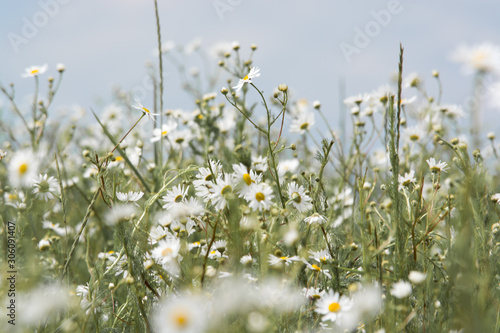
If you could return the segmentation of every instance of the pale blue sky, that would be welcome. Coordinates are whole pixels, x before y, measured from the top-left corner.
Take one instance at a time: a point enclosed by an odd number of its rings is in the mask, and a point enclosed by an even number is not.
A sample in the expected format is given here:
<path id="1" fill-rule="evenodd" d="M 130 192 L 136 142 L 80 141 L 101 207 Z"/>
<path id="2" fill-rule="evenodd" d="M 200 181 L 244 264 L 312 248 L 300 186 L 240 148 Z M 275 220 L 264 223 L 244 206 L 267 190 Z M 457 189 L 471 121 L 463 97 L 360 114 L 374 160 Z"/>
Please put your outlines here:
<path id="1" fill-rule="evenodd" d="M 371 37 L 369 44 L 347 61 L 339 46 L 342 42 L 354 45 L 357 28 L 364 30 L 375 20 L 372 11 L 388 10 L 392 1 L 272 0 L 159 0 L 163 41 L 172 40 L 179 44 L 186 44 L 198 37 L 206 48 L 219 41 L 239 41 L 243 48 L 255 42 L 259 47 L 253 63 L 262 69 L 258 87 L 269 93 L 280 83 L 288 83 L 297 98 L 320 101 L 335 127 L 339 102 L 338 83 L 341 78 L 345 79 L 347 95 L 370 91 L 389 81 L 391 75 L 397 68 L 399 41 L 405 46 L 405 74 L 416 71 L 423 76 L 429 91 L 434 95 L 436 86 L 430 74 L 434 68 L 440 71 L 444 87 L 443 102 L 461 104 L 471 91 L 472 77 L 461 74 L 459 65 L 449 61 L 451 52 L 462 42 L 473 44 L 489 41 L 500 46 L 500 1 L 406 1 L 399 4 L 397 13 L 391 14 L 390 21 Z M 145 62 L 158 60 L 152 56 L 152 50 L 157 47 L 153 0 L 85 0 L 2 0 L 0 4 L 0 80 L 4 85 L 14 81 L 21 95 L 32 91 L 32 81 L 20 77 L 26 67 L 47 63 L 51 74 L 55 74 L 55 64 L 64 63 L 67 68 L 64 81 L 56 100 L 55 105 L 77 104 L 87 109 L 91 106 L 95 109 L 111 101 L 111 88 L 115 82 L 128 89 L 141 84 L 146 73 Z M 166 82 L 165 107 L 191 110 L 195 106 L 181 90 L 178 77 L 171 64 L 165 62 Z M 26 38 L 26 22 L 37 23 L 40 27 L 20 44 L 16 53 L 11 41 L 13 34 Z M 490 122 L 484 130 L 494 130 L 497 122 Z M 485 117 L 498 117 L 498 112 L 485 112 Z M 227 9 L 224 13 L 216 11 L 216 6 Z M 57 2 L 59 8 L 44 5 Z"/>

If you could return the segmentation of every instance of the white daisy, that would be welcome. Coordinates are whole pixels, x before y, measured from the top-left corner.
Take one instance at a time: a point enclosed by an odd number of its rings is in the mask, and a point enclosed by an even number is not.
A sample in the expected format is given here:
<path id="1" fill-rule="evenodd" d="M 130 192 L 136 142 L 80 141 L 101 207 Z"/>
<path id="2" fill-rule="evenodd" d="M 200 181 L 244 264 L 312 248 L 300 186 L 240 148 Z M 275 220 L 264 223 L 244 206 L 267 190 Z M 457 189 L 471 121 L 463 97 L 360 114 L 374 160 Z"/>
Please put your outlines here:
<path id="1" fill-rule="evenodd" d="M 294 158 L 293 159 L 285 160 L 280 161 L 277 167 L 279 176 L 282 177 L 288 172 L 293 173 L 296 171 L 299 165 L 300 164 L 298 159 Z"/>
<path id="2" fill-rule="evenodd" d="M 314 113 L 313 113 L 309 111 L 305 111 L 307 112 L 302 112 L 296 117 L 292 120 L 292 122 L 290 126 L 290 132 L 303 134 L 307 131 L 315 124 Z"/>
<path id="3" fill-rule="evenodd" d="M 338 292 L 334 292 L 331 290 L 320 298 L 316 303 L 315 313 L 316 312 L 323 315 L 322 322 L 329 321 L 333 322 L 341 320 L 343 314 L 348 311 L 352 308 L 352 300 L 348 297 L 344 295 L 340 296 Z"/>
<path id="4" fill-rule="evenodd" d="M 311 287 L 309 288 L 303 288 L 302 291 L 304 293 L 305 297 L 311 300 L 316 300 L 321 298 L 325 293 L 325 291 L 318 288 Z"/>
<path id="5" fill-rule="evenodd" d="M 160 115 L 155 113 L 150 112 L 150 110 L 144 107 L 141 102 L 137 97 L 135 100 L 135 103 L 132 107 L 141 111 L 146 115 L 147 115 L 149 119 L 153 120 L 155 122 L 154 116 Z"/>
<path id="6" fill-rule="evenodd" d="M 273 204 L 272 200 L 274 197 L 273 191 L 271 187 L 265 183 L 260 183 L 258 184 L 253 184 L 250 189 L 245 198 L 249 203 L 249 207 L 255 210 L 261 211 L 262 210 L 268 210 L 271 206 Z"/>
<path id="7" fill-rule="evenodd" d="M 240 163 L 241 164 L 233 164 L 234 176 L 235 184 L 236 182 L 237 191 L 240 197 L 244 197 L 250 190 L 252 184 L 259 183 L 261 182 L 262 175 L 258 175 L 252 170 L 248 170 L 247 167 Z"/>
<path id="8" fill-rule="evenodd" d="M 144 193 L 140 191 L 138 192 L 130 191 L 127 193 L 117 192 L 116 195 L 117 199 L 123 202 L 131 202 L 135 204 L 136 206 L 140 206 L 135 202 L 137 201 L 143 197 Z"/>
<path id="9" fill-rule="evenodd" d="M 160 141 L 160 139 L 168 136 L 171 132 L 175 130 L 178 126 L 176 122 L 170 120 L 165 124 L 163 124 L 161 129 L 157 128 L 153 129 L 153 135 L 150 141 L 155 142 Z"/>
<path id="10" fill-rule="evenodd" d="M 53 177 L 48 177 L 48 174 L 42 175 L 40 174 L 38 178 L 33 181 L 33 185 L 34 187 L 33 192 L 36 198 L 42 200 L 46 201 L 55 197 L 59 194 L 59 185 L 57 180 Z"/>
<path id="11" fill-rule="evenodd" d="M 161 264 L 167 264 L 173 262 L 177 259 L 181 245 L 179 239 L 172 237 L 167 237 L 169 238 L 162 239 L 158 242 L 156 246 L 151 253 L 152 258 L 157 262 Z"/>
<path id="12" fill-rule="evenodd" d="M 259 156 L 256 156 L 252 157 L 252 166 L 258 173 L 262 173 L 267 170 L 268 166 L 267 161 L 267 157 Z"/>
<path id="13" fill-rule="evenodd" d="M 289 203 L 293 205 L 299 212 L 303 212 L 308 210 L 312 208 L 311 198 L 307 195 L 305 193 L 303 186 L 299 186 L 296 182 L 292 182 L 288 184 L 288 195 L 290 199 Z"/>
<path id="14" fill-rule="evenodd" d="M 240 79 L 237 85 L 232 88 L 236 90 L 235 91 L 236 93 L 240 91 L 245 83 L 251 83 L 253 78 L 259 77 L 261 75 L 260 73 L 260 69 L 256 67 L 252 67 L 250 70 L 250 72 L 242 79 Z"/>
<path id="15" fill-rule="evenodd" d="M 208 302 L 196 296 L 185 294 L 178 297 L 170 297 L 165 299 L 160 303 L 154 316 L 155 330 L 160 333 L 186 333 L 205 332 L 207 328 L 207 319 L 209 311 L 206 309 Z"/>
<path id="16" fill-rule="evenodd" d="M 302 260 L 310 270 L 315 271 L 319 273 L 321 272 L 322 273 L 329 278 L 331 278 L 331 274 L 330 274 L 328 269 L 323 269 L 317 265 L 316 264 L 312 264 L 308 263 L 305 259 L 302 259 Z"/>
<path id="17" fill-rule="evenodd" d="M 165 203 L 166 204 L 162 207 L 168 209 L 174 208 L 174 207 L 179 205 L 183 205 L 182 201 L 183 201 L 187 194 L 188 188 L 183 186 L 183 185 L 178 184 L 180 185 L 175 186 L 170 190 L 167 191 L 166 195 L 162 197 L 162 199 Z"/>
<path id="18" fill-rule="evenodd" d="M 32 185 L 33 180 L 36 176 L 38 169 L 39 164 L 38 159 L 35 155 L 31 150 L 20 150 L 15 153 L 12 157 L 9 164 L 9 170 L 8 174 L 11 185 L 16 188 L 23 187 L 28 187 Z"/>
<path id="19" fill-rule="evenodd" d="M 447 164 L 448 163 L 444 162 L 439 161 L 438 164 L 432 156 L 431 158 L 425 161 L 428 163 L 430 170 L 434 173 L 445 171 L 445 173 L 448 168 Z"/>
<path id="20" fill-rule="evenodd" d="M 272 265 L 276 265 L 283 264 L 288 265 L 294 262 L 294 261 L 298 261 L 301 259 L 297 256 L 293 256 L 289 257 L 290 256 L 284 256 L 278 257 L 274 255 L 270 254 L 269 257 L 269 263 Z"/>
<path id="21" fill-rule="evenodd" d="M 35 77 L 46 72 L 48 68 L 49 67 L 45 64 L 41 66 L 32 66 L 25 69 L 25 73 L 21 76 L 24 77 Z"/>
<path id="22" fill-rule="evenodd" d="M 240 263 L 244 265 L 251 265 L 254 261 L 251 255 L 249 254 L 247 255 L 245 255 L 240 258 Z"/>
<path id="23" fill-rule="evenodd" d="M 495 193 L 497 194 L 493 194 L 491 197 L 491 201 L 495 202 L 499 204 L 500 204 L 500 193 Z"/>
<path id="24" fill-rule="evenodd" d="M 310 216 L 304 219 L 304 223 L 305 222 L 309 224 L 322 224 L 326 222 L 327 221 L 326 217 L 318 213 L 315 213 Z"/>
<path id="25" fill-rule="evenodd" d="M 492 73 L 496 73 L 500 72 L 500 47 L 489 42 L 485 42 L 474 46 L 460 45 L 454 52 L 452 58 L 455 62 L 462 63 L 464 73 L 471 74 L 475 72 Z"/>
<path id="26" fill-rule="evenodd" d="M 402 187 L 407 187 L 411 184 L 414 184 L 415 186 L 416 180 L 415 176 L 414 178 L 415 172 L 414 170 L 410 170 L 410 172 L 409 173 L 405 173 L 404 177 L 400 175 L 398 175 L 399 185 L 398 189 L 400 190 L 404 188 Z"/>
<path id="27" fill-rule="evenodd" d="M 309 250 L 310 256 L 309 258 L 316 260 L 319 263 L 323 263 L 327 262 L 327 260 L 331 259 L 331 257 L 328 251 L 326 249 L 324 250 L 317 251 Z"/>
<path id="28" fill-rule="evenodd" d="M 221 210 L 225 208 L 227 204 L 227 200 L 232 194 L 234 190 L 234 183 L 231 175 L 225 174 L 224 176 L 217 179 L 217 183 L 213 185 L 209 198 L 214 206 L 217 210 Z"/>

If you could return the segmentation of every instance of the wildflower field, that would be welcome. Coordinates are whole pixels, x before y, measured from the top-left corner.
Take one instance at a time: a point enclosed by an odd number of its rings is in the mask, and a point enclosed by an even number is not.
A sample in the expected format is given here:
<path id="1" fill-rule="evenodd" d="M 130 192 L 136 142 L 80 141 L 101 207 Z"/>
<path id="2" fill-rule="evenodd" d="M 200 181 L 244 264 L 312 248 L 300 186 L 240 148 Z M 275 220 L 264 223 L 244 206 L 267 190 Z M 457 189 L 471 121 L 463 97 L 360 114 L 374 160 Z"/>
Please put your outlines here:
<path id="1" fill-rule="evenodd" d="M 158 37 L 157 63 L 148 68 L 154 83 L 154 98 L 141 98 L 125 91 L 117 91 L 110 106 L 85 111 L 93 116 L 88 122 L 60 122 L 51 108 L 67 70 L 63 64 L 26 67 L 23 84 L 34 87 L 30 108 L 21 108 L 15 86 L 6 84 L 11 78 L 0 77 L 0 92 L 7 102 L 0 110 L 0 203 L 2 332 L 486 332 L 500 332 L 500 165 L 495 134 L 481 131 L 481 102 L 453 106 L 444 100 L 439 70 L 430 73 L 436 88 L 426 89 L 419 74 L 406 73 L 404 44 L 386 56 L 394 58 L 395 81 L 343 100 L 348 124 L 342 138 L 330 115 L 340 110 L 325 110 L 319 101 L 308 101 L 283 83 L 268 92 L 259 87 L 267 75 L 251 57 L 267 50 L 237 42 L 221 47 L 207 77 L 185 73 L 182 60 L 187 48 L 175 47 Z M 472 74 L 465 79 L 477 92 L 499 77 L 500 69 L 500 46 L 486 43 L 458 48 L 454 60 Z M 193 101 L 183 109 L 172 109 L 164 100 L 164 66 L 175 67 L 188 78 L 181 83 Z"/>

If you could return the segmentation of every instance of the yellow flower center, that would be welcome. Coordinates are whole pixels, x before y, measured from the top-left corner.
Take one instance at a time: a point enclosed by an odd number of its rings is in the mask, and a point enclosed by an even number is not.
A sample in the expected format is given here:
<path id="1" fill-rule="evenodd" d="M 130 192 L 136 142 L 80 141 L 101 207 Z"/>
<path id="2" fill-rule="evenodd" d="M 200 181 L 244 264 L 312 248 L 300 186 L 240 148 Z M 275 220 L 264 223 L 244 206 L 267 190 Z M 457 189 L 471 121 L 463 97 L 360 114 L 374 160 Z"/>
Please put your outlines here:
<path id="1" fill-rule="evenodd" d="M 121 156 L 117 156 L 119 157 L 116 157 L 115 161 L 120 162 L 124 161 L 124 158 Z"/>
<path id="2" fill-rule="evenodd" d="M 161 136 L 165 136 L 167 133 L 166 129 L 164 132 L 163 130 L 161 134 L 163 135 Z"/>
<path id="3" fill-rule="evenodd" d="M 246 75 L 243 80 L 245 80 L 245 81 L 249 79 L 248 76 L 249 75 Z"/>
<path id="4" fill-rule="evenodd" d="M 163 256 L 167 256 L 171 254 L 172 252 L 173 254 L 173 249 L 171 248 L 165 248 L 161 253 Z"/>
<path id="5" fill-rule="evenodd" d="M 213 179 L 212 174 L 210 174 L 205 177 L 205 181 L 211 181 Z"/>
<path id="6" fill-rule="evenodd" d="M 246 172 L 243 176 L 243 179 L 244 181 L 248 186 L 251 185 L 252 181 L 251 176 L 247 173 Z"/>
<path id="7" fill-rule="evenodd" d="M 438 167 L 436 166 L 435 166 L 434 166 L 430 168 L 431 172 L 437 173 L 438 172 L 442 170 Z"/>
<path id="8" fill-rule="evenodd" d="M 200 113 L 197 117 L 199 118 L 197 119 L 203 119 L 203 115 L 201 114 Z"/>
<path id="9" fill-rule="evenodd" d="M 182 201 L 183 196 L 181 195 L 177 195 L 174 200 L 177 204 L 178 203 Z"/>
<path id="10" fill-rule="evenodd" d="M 340 311 L 341 307 L 339 303 L 334 302 L 332 303 L 328 306 L 328 310 L 331 312 L 336 312 Z"/>
<path id="11" fill-rule="evenodd" d="M 221 191 L 221 194 L 224 195 L 229 193 L 232 192 L 232 187 L 230 185 L 226 185 L 226 187 L 225 185 Z"/>
<path id="12" fill-rule="evenodd" d="M 308 129 L 309 125 L 309 123 L 305 122 L 307 123 L 303 123 L 300 127 L 301 130 L 305 130 Z"/>
<path id="13" fill-rule="evenodd" d="M 177 327 L 182 329 L 186 327 L 188 324 L 188 317 L 185 312 L 181 311 L 182 310 L 177 310 L 173 315 L 174 322 Z"/>
<path id="14" fill-rule="evenodd" d="M 148 109 L 144 107 L 143 106 L 142 110 L 147 113 L 150 113 L 149 109 Z"/>
<path id="15" fill-rule="evenodd" d="M 318 266 L 314 264 L 313 263 L 312 267 L 314 270 L 321 271 L 321 268 Z"/>
<path id="16" fill-rule="evenodd" d="M 281 259 L 279 260 L 285 261 L 289 258 L 287 256 L 283 256 L 279 258 Z"/>
<path id="17" fill-rule="evenodd" d="M 260 202 L 261 201 L 265 200 L 265 195 L 261 192 L 257 192 L 255 195 L 256 200 Z"/>
<path id="18" fill-rule="evenodd" d="M 34 75 L 38 73 L 40 71 L 38 69 L 34 69 L 30 71 L 30 74 Z"/>
<path id="19" fill-rule="evenodd" d="M 292 196 L 292 200 L 297 203 L 301 203 L 301 197 L 299 193 L 297 192 L 293 192 L 291 198 Z"/>
<path id="20" fill-rule="evenodd" d="M 26 173 L 28 169 L 28 167 L 27 163 L 24 163 L 20 165 L 19 169 L 19 173 L 22 175 Z"/>
<path id="21" fill-rule="evenodd" d="M 410 136 L 410 140 L 413 141 L 418 141 L 420 138 L 418 134 L 413 134 L 411 135 Z"/>

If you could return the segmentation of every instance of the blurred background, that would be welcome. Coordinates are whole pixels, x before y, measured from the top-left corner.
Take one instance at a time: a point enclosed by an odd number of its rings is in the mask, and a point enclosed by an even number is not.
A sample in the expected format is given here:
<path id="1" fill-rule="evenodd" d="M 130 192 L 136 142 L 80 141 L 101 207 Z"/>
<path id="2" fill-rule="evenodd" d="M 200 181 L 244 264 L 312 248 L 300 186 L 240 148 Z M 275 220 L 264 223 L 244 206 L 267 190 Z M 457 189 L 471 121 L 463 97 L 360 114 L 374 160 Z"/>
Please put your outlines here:
<path id="1" fill-rule="evenodd" d="M 467 112 L 466 100 L 472 93 L 473 75 L 467 75 L 450 58 L 460 44 L 474 45 L 487 41 L 500 46 L 500 1 L 479 2 L 450 0 L 435 2 L 399 1 L 381 1 L 279 0 L 195 0 L 187 1 L 159 0 L 162 42 L 167 46 L 192 47 L 199 43 L 206 52 L 212 69 L 217 69 L 217 58 L 209 57 L 217 43 L 239 41 L 243 55 L 248 54 L 250 43 L 259 45 L 252 62 L 262 70 L 257 84 L 269 97 L 280 82 L 288 84 L 295 99 L 302 98 L 321 101 L 323 110 L 334 128 L 338 128 L 342 99 L 355 94 L 372 91 L 381 85 L 389 83 L 397 70 L 399 43 L 405 48 L 404 73 L 418 72 L 423 79 L 424 86 L 430 95 L 437 96 L 438 86 L 431 74 L 431 70 L 438 70 L 443 83 L 443 103 L 463 105 Z M 148 88 L 146 63 L 158 64 L 154 1 L 136 0 L 79 1 L 73 0 L 3 0 L 0 5 L 0 82 L 5 86 L 12 82 L 16 87 L 18 100 L 33 92 L 33 79 L 20 77 L 28 66 L 46 64 L 50 67 L 41 82 L 50 75 L 57 76 L 56 66 L 59 62 L 66 66 L 63 83 L 54 103 L 56 107 L 73 110 L 76 105 L 88 111 L 90 107 L 97 111 L 112 102 L 114 86 L 143 95 L 143 104 L 152 103 L 152 90 Z M 173 63 L 167 59 L 164 63 L 165 83 L 164 108 L 191 110 L 195 108 L 192 98 L 181 89 L 181 78 Z M 487 120 L 498 119 L 498 107 L 483 103 L 484 132 L 498 130 L 500 122 Z M 205 70 L 197 52 L 176 52 L 177 58 L 185 63 L 187 71 L 196 65 L 202 78 Z M 219 92 L 228 75 L 223 74 L 214 91 Z M 0 104 L 8 105 L 5 96 L 0 96 Z"/>

